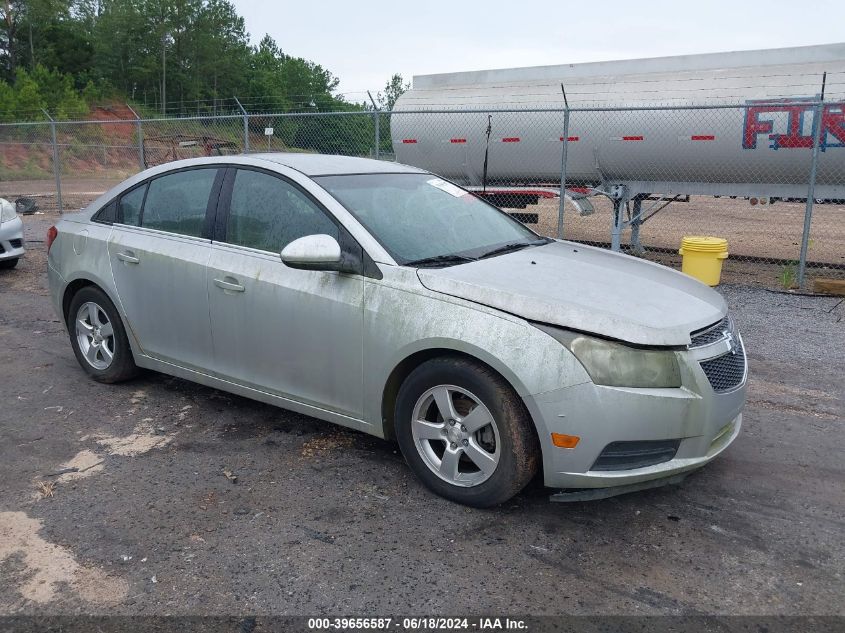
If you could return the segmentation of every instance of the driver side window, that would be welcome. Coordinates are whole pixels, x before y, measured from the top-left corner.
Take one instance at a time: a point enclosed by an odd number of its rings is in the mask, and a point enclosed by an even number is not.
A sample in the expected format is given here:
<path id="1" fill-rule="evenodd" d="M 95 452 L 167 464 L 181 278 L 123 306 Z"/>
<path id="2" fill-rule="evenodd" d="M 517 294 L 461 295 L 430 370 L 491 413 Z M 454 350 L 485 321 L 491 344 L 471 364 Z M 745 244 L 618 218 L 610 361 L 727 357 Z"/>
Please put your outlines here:
<path id="1" fill-rule="evenodd" d="M 293 185 L 278 177 L 258 171 L 238 169 L 234 182 L 225 238 L 228 243 L 275 253 L 279 253 L 287 244 L 303 236 L 315 234 L 326 234 L 338 239 L 338 227 L 319 206 Z"/>

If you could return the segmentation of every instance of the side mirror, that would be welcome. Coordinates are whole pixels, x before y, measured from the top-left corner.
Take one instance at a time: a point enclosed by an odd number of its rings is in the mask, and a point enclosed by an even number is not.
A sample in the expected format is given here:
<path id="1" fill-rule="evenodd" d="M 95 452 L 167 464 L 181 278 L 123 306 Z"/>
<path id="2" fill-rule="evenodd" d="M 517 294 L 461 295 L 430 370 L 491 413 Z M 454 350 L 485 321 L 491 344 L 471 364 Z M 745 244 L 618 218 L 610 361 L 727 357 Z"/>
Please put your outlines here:
<path id="1" fill-rule="evenodd" d="M 341 247 L 336 239 L 328 235 L 322 234 L 315 234 L 298 238 L 287 245 L 281 252 L 281 261 L 291 268 L 307 270 L 340 271 L 344 269 Z"/>
<path id="2" fill-rule="evenodd" d="M 307 235 L 290 243 L 282 249 L 282 261 L 285 265 L 302 270 L 331 270 L 341 273 L 352 273 L 361 274 L 361 259 L 349 253 L 344 253 L 337 241 L 330 235 Z"/>
<path id="3" fill-rule="evenodd" d="M 348 234 L 341 230 L 340 235 L 340 241 L 326 234 L 315 234 L 302 237 L 291 242 L 281 251 L 281 260 L 286 266 L 296 269 L 318 271 L 330 271 L 360 275 L 365 275 L 381 279 L 381 273 L 377 266 L 371 262 L 370 267 L 365 264 L 363 250 Z"/>

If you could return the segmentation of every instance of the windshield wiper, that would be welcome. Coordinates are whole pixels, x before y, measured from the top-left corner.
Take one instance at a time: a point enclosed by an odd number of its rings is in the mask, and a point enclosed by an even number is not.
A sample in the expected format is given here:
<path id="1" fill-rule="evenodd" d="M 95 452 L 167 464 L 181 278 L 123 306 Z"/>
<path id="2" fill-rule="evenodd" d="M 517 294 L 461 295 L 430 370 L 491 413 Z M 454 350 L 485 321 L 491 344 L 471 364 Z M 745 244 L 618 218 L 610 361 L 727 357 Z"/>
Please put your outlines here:
<path id="1" fill-rule="evenodd" d="M 410 261 L 405 264 L 409 266 L 424 267 L 429 267 L 446 266 L 475 261 L 477 260 L 471 257 L 454 254 L 444 254 Z"/>
<path id="2" fill-rule="evenodd" d="M 547 238 L 540 238 L 539 240 L 535 240 L 528 242 L 518 242 L 508 243 L 493 249 L 481 255 L 479 259 L 486 258 L 522 249 L 527 247 L 540 245 L 549 243 L 554 240 Z"/>

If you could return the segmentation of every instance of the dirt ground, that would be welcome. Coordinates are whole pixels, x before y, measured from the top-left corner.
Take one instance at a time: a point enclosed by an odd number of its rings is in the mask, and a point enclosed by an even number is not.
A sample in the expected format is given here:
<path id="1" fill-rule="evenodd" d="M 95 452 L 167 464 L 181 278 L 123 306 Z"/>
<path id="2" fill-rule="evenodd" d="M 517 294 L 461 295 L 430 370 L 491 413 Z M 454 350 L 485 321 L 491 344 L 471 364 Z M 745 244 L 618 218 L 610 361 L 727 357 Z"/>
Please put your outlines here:
<path id="1" fill-rule="evenodd" d="M 677 249 L 684 235 L 714 235 L 728 239 L 730 253 L 736 258 L 747 256 L 758 258 L 798 259 L 805 212 L 805 204 L 779 201 L 772 205 L 750 205 L 748 200 L 699 196 L 692 196 L 689 202 L 675 202 L 644 224 L 641 230 L 641 240 L 644 246 Z M 845 264 L 845 207 L 833 204 L 815 204 L 813 213 L 811 261 Z M 608 241 L 612 221 L 610 201 L 602 197 L 592 197 L 596 211 L 593 215 L 581 217 L 568 205 L 565 214 L 565 238 L 579 240 Z M 544 233 L 555 234 L 557 227 L 558 205 L 556 200 L 540 203 L 540 228 Z M 644 201 L 644 209 L 657 201 Z"/>
<path id="2" fill-rule="evenodd" d="M 746 285 L 721 286 L 749 349 L 751 381 L 742 434 L 724 455 L 682 484 L 591 503 L 553 504 L 538 483 L 501 508 L 484 511 L 468 509 L 431 495 L 414 479 L 394 444 L 161 374 L 148 373 L 131 382 L 108 387 L 86 379 L 47 297 L 43 236 L 53 217 L 25 217 L 28 253 L 15 271 L 0 271 L 0 614 L 277 614 L 649 614 L 845 615 L 845 381 L 845 305 L 838 299 L 788 295 Z"/>
<path id="3" fill-rule="evenodd" d="M 773 288 L 789 286 L 796 274 L 805 214 L 805 204 L 780 201 L 773 205 L 750 205 L 748 200 L 694 196 L 689 201 L 673 203 L 645 222 L 641 229 L 641 243 L 648 251 L 643 255 L 654 261 L 680 269 L 681 261 L 678 250 L 685 235 L 708 235 L 727 238 L 730 256 L 723 264 L 723 281 L 731 283 L 753 284 Z M 833 204 L 815 204 L 814 208 L 808 254 L 807 282 L 810 289 L 814 277 L 845 279 L 845 207 Z M 612 206 L 606 198 L 592 197 L 595 213 L 581 217 L 574 208 L 567 205 L 564 216 L 564 235 L 566 239 L 609 244 L 612 221 Z M 548 200 L 524 211 L 539 213 L 539 223 L 531 226 L 544 235 L 557 236 L 558 201 Z M 630 243 L 630 229 L 623 234 L 623 248 Z M 644 201 L 643 209 L 653 204 L 657 201 Z"/>
<path id="4" fill-rule="evenodd" d="M 65 212 L 74 212 L 83 208 L 104 192 L 121 182 L 121 178 L 111 179 L 70 179 L 64 178 L 62 182 L 62 191 L 63 207 Z M 0 197 L 13 200 L 19 197 L 25 196 L 34 198 L 41 211 L 48 212 L 57 212 L 56 184 L 54 180 L 32 180 L 28 181 L 0 181 Z"/>

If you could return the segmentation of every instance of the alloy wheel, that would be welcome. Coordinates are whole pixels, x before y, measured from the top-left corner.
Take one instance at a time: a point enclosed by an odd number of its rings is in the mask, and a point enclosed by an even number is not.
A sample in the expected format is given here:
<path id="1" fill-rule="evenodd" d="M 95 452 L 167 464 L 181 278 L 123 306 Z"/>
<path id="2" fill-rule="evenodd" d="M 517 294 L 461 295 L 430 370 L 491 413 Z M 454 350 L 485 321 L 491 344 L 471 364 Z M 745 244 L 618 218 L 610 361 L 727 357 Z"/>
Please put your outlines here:
<path id="1" fill-rule="evenodd" d="M 94 302 L 86 302 L 79 307 L 76 316 L 76 334 L 79 347 L 87 362 L 94 368 L 98 370 L 105 370 L 110 366 L 114 358 L 115 348 L 115 342 L 113 326 L 103 308 Z"/>
<path id="2" fill-rule="evenodd" d="M 411 428 L 415 446 L 427 467 L 439 477 L 450 484 L 463 487 L 477 486 L 492 476 L 498 465 L 501 452 L 501 444 L 498 427 L 490 411 L 478 398 L 468 391 L 455 385 L 440 385 L 427 390 L 419 397 L 414 407 Z"/>

